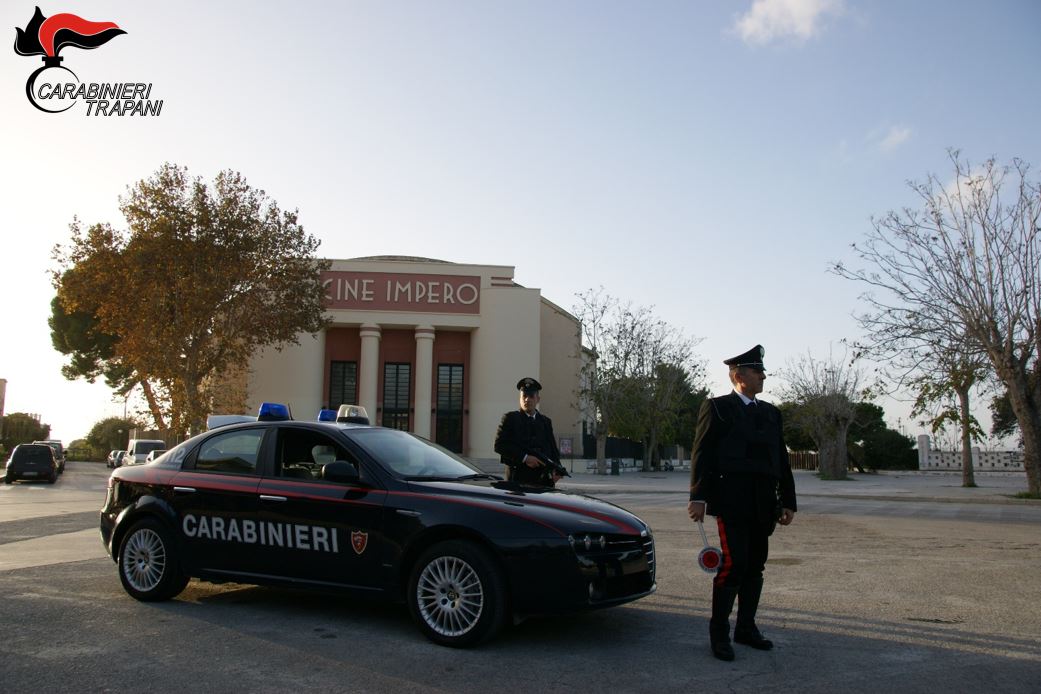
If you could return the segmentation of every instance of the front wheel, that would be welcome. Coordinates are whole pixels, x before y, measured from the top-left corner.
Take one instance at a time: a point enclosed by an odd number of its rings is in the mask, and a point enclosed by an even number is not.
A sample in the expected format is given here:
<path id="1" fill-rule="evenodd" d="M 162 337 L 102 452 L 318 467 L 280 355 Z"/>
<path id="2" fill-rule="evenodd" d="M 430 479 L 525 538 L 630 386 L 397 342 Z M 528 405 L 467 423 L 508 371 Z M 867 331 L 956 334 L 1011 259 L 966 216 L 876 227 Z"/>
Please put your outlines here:
<path id="1" fill-rule="evenodd" d="M 120 547 L 118 565 L 119 575 L 124 589 L 134 598 L 147 602 L 167 600 L 181 592 L 188 583 L 188 577 L 181 572 L 176 551 L 169 530 L 151 518 L 136 523 L 123 538 Z"/>
<path id="2" fill-rule="evenodd" d="M 507 612 L 505 585 L 500 571 L 486 551 L 467 541 L 446 541 L 434 545 L 424 552 L 414 567 L 409 583 L 408 602 L 410 611 L 426 637 L 438 644 L 453 647 L 468 647 L 477 645 L 492 637 L 504 624 Z"/>

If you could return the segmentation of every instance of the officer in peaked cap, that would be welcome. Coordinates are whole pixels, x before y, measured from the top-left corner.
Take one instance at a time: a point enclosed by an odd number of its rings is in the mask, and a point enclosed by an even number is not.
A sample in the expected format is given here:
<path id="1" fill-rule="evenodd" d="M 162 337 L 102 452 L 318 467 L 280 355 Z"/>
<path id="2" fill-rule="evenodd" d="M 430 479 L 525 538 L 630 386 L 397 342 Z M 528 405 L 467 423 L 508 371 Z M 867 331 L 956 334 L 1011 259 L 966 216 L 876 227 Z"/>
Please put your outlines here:
<path id="1" fill-rule="evenodd" d="M 730 615 L 736 599 L 738 608 L 733 641 L 760 650 L 770 650 L 774 644 L 762 635 L 755 623 L 755 617 L 763 586 L 763 572 L 768 554 L 769 538 L 777 524 L 790 525 L 797 509 L 794 481 L 783 436 L 781 414 L 777 408 L 757 398 L 766 378 L 763 346 L 757 345 L 744 353 L 725 360 L 734 389 L 730 394 L 706 400 L 699 411 L 693 448 L 691 481 L 688 514 L 696 522 L 702 522 L 707 514 L 715 516 L 724 558 L 713 581 L 711 614 L 709 633 L 712 653 L 721 660 L 733 660 L 735 656 L 730 637 Z"/>
<path id="2" fill-rule="evenodd" d="M 517 381 L 519 408 L 503 415 L 496 434 L 494 449 L 500 456 L 501 461 L 506 467 L 506 478 L 528 486 L 553 487 L 560 476 L 548 462 L 559 464 L 560 455 L 550 419 L 537 410 L 540 399 L 541 384 L 534 378 L 526 377 Z"/>

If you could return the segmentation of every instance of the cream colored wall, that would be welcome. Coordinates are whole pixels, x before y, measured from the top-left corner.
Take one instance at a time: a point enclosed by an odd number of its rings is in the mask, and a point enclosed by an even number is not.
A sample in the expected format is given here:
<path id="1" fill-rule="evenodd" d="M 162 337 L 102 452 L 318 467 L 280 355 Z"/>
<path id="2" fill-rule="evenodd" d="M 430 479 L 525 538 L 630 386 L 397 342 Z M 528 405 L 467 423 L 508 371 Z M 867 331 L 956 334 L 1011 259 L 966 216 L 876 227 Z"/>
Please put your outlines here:
<path id="1" fill-rule="evenodd" d="M 546 299 L 541 299 L 540 306 L 541 359 L 539 380 L 543 386 L 540 410 L 552 419 L 554 431 L 558 439 L 570 435 L 575 455 L 581 455 L 581 417 L 578 405 L 580 384 L 581 355 L 580 324 L 576 318 Z"/>
<path id="2" fill-rule="evenodd" d="M 499 458 L 494 451 L 494 436 L 503 414 L 518 407 L 516 383 L 522 378 L 530 376 L 541 381 L 540 368 L 540 299 L 538 290 L 519 287 L 489 287 L 482 290 L 481 305 L 481 326 L 473 332 L 471 340 L 471 371 L 469 413 L 470 439 L 468 453 L 470 458 L 490 460 Z"/>
<path id="3" fill-rule="evenodd" d="M 469 441 L 464 444 L 466 455 L 475 460 L 498 460 L 493 441 L 502 414 L 518 407 L 516 381 L 528 376 L 538 379 L 546 387 L 542 409 L 553 420 L 556 436 L 572 436 L 579 451 L 581 423 L 574 403 L 579 385 L 578 322 L 564 310 L 541 298 L 539 289 L 502 285 L 514 276 L 514 267 L 391 260 L 333 260 L 332 270 L 467 275 L 481 276 L 480 315 L 462 315 L 389 311 L 329 311 L 328 316 L 338 325 L 380 324 L 384 329 L 413 327 L 419 325 L 471 330 L 469 386 Z M 300 345 L 287 346 L 280 352 L 271 348 L 259 351 L 251 361 L 248 392 L 250 412 L 254 414 L 262 401 L 291 403 L 295 418 L 314 419 L 323 402 L 325 338 L 321 336 L 299 335 Z"/>
<path id="4" fill-rule="evenodd" d="M 250 365 L 248 394 L 249 414 L 255 414 L 261 403 L 266 401 L 283 403 L 291 406 L 294 418 L 301 419 L 315 419 L 323 401 L 323 392 L 325 337 L 323 333 L 317 336 L 306 334 L 298 335 L 299 345 L 288 345 L 280 351 L 270 347 L 265 348 L 256 353 Z"/>

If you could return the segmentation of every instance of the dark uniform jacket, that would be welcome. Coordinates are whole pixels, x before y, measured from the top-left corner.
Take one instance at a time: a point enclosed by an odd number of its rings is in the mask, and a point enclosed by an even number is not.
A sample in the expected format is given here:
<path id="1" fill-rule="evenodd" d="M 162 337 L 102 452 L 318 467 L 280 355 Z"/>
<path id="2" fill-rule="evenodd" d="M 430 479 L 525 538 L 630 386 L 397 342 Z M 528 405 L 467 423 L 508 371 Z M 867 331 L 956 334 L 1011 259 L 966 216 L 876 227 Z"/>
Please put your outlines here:
<path id="1" fill-rule="evenodd" d="M 757 522 L 772 531 L 781 507 L 797 511 L 794 481 L 783 436 L 780 410 L 768 403 L 757 400 L 755 405 L 745 405 L 737 392 L 728 395 L 707 400 L 700 409 L 693 448 L 690 499 L 707 502 L 707 513 L 735 522 Z"/>
<path id="2" fill-rule="evenodd" d="M 505 413 L 497 430 L 494 447 L 495 452 L 499 453 L 501 461 L 507 468 L 507 478 L 522 484 L 541 486 L 553 486 L 551 472 L 547 467 L 529 468 L 523 461 L 526 455 L 531 454 L 550 458 L 559 463 L 560 456 L 550 419 L 538 411 L 532 418 L 519 409 Z"/>

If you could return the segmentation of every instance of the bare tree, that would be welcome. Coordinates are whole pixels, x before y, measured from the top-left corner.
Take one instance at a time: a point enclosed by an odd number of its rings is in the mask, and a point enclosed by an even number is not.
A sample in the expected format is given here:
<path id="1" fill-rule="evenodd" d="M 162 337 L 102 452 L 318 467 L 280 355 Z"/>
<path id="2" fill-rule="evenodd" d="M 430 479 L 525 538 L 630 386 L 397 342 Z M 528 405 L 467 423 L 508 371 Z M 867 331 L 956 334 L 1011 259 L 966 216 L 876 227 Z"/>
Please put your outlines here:
<path id="1" fill-rule="evenodd" d="M 609 434 L 622 430 L 633 438 L 645 440 L 650 450 L 656 447 L 661 424 L 656 418 L 669 419 L 662 411 L 669 407 L 679 407 L 679 391 L 693 381 L 697 373 L 691 350 L 698 341 L 686 338 L 682 333 L 655 316 L 649 307 L 633 307 L 608 295 L 601 288 L 580 293 L 573 312 L 582 322 L 583 343 L 590 350 L 590 357 L 583 369 L 583 391 L 579 394 L 582 401 L 588 404 L 587 420 L 592 422 L 597 444 L 597 469 L 602 475 L 606 470 L 606 442 Z M 687 378 L 677 380 L 675 370 L 665 369 L 666 364 L 684 373 Z"/>
<path id="2" fill-rule="evenodd" d="M 847 434 L 856 417 L 856 404 L 863 396 L 860 386 L 862 378 L 861 372 L 847 359 L 837 359 L 831 355 L 825 360 L 817 360 L 809 353 L 787 363 L 780 375 L 786 382 L 782 397 L 796 405 L 792 409 L 793 423 L 808 433 L 817 446 L 819 457 L 819 472 L 823 480 L 846 480 L 849 456 Z"/>
<path id="3" fill-rule="evenodd" d="M 935 360 L 930 366 L 925 364 L 919 374 L 910 380 L 910 385 L 915 395 L 911 416 L 927 416 L 933 435 L 945 429 L 948 424 L 955 424 L 960 432 L 962 467 L 962 487 L 976 487 L 972 459 L 972 442 L 983 440 L 984 432 L 971 412 L 970 401 L 971 392 L 989 372 L 989 364 L 984 355 L 955 348 L 948 352 L 937 351 Z"/>
<path id="4" fill-rule="evenodd" d="M 863 244 L 854 245 L 855 254 L 870 267 L 853 270 L 838 262 L 832 269 L 840 276 L 866 284 L 871 289 L 862 297 L 871 308 L 867 326 L 884 336 L 886 330 L 910 336 L 936 330 L 962 339 L 971 352 L 983 353 L 1006 390 L 1022 434 L 1029 493 L 1041 496 L 1041 315 L 1041 185 L 1028 179 L 1029 165 L 1018 159 L 1002 167 L 991 158 L 976 170 L 953 149 L 948 153 L 954 167 L 954 180 L 946 186 L 933 174 L 923 183 L 908 183 L 923 203 L 921 209 L 904 208 L 873 220 L 873 229 Z"/>

